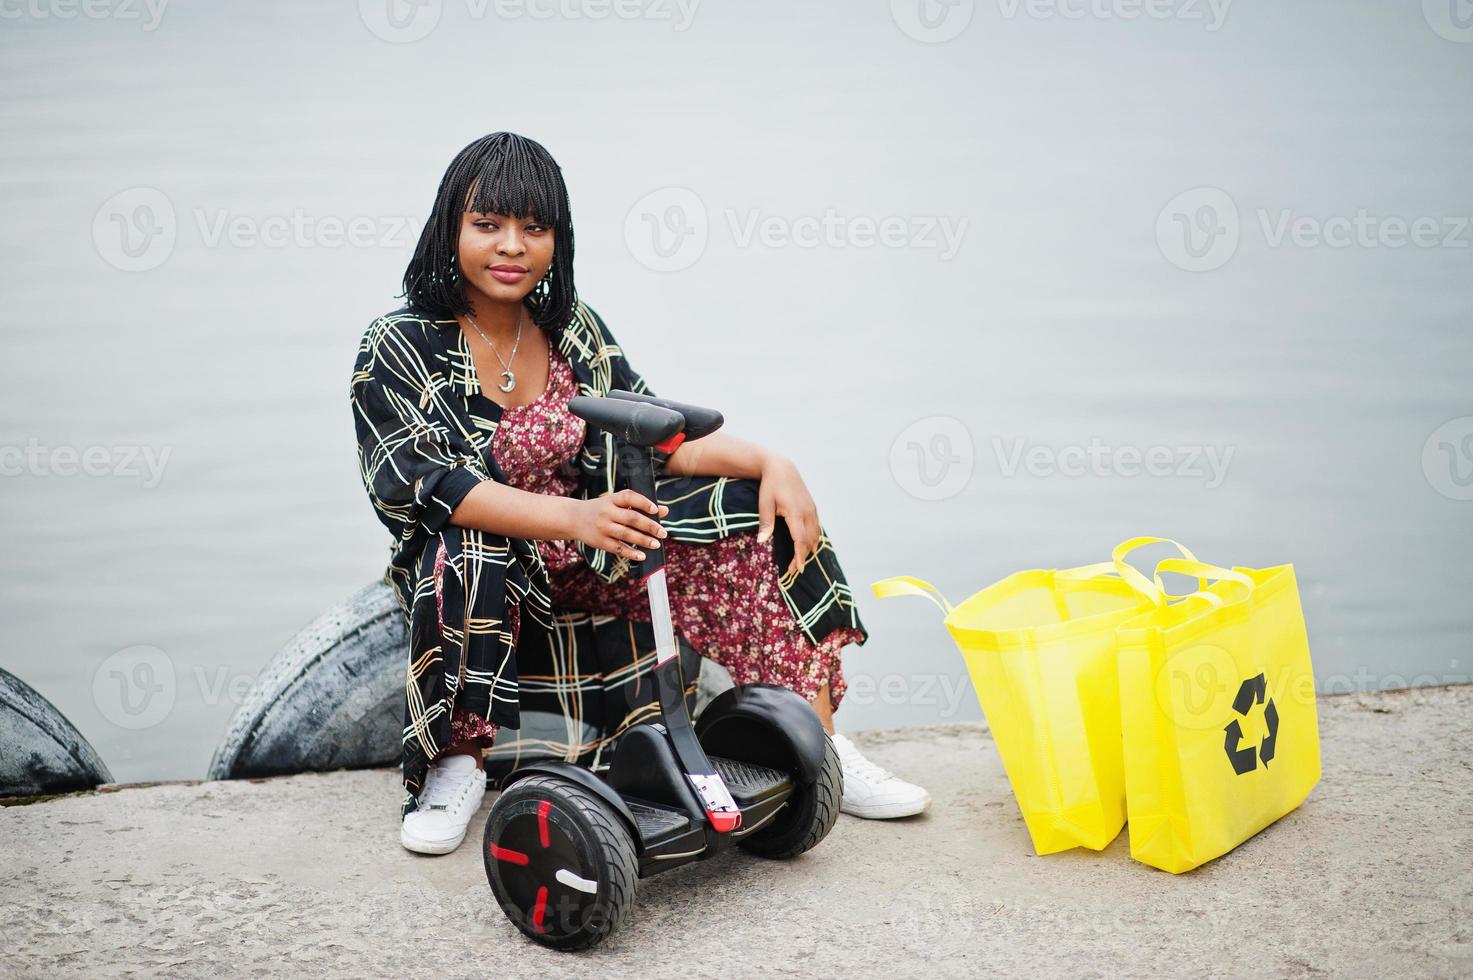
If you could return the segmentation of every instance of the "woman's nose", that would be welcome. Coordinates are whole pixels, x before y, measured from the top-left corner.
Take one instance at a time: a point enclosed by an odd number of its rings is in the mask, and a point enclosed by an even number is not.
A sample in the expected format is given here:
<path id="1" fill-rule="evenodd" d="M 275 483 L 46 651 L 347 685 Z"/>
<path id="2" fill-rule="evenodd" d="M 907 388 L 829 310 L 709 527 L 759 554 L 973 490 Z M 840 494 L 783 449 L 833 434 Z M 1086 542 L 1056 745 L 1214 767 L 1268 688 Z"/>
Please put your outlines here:
<path id="1" fill-rule="evenodd" d="M 526 250 L 520 232 L 514 229 L 508 229 L 499 242 L 497 248 L 498 253 L 512 257 L 521 255 Z"/>

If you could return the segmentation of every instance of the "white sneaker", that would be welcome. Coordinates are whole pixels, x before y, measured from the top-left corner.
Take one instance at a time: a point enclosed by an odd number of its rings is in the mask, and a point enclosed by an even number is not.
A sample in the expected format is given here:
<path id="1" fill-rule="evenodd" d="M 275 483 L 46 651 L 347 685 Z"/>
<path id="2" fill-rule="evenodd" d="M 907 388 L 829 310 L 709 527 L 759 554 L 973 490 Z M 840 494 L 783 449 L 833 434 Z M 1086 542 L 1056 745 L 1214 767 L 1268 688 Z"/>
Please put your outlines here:
<path id="1" fill-rule="evenodd" d="M 405 848 L 418 853 L 443 854 L 454 851 L 463 841 L 470 821 L 478 809 L 483 798 L 486 784 L 485 774 L 471 755 L 455 754 L 429 766 L 424 788 L 418 799 L 418 809 L 404 817 L 401 827 L 401 842 Z"/>
<path id="2" fill-rule="evenodd" d="M 864 757 L 847 737 L 841 734 L 833 734 L 832 739 L 840 757 L 843 774 L 842 812 L 868 819 L 887 819 L 919 814 L 930 808 L 931 798 L 925 789 L 902 780 Z"/>

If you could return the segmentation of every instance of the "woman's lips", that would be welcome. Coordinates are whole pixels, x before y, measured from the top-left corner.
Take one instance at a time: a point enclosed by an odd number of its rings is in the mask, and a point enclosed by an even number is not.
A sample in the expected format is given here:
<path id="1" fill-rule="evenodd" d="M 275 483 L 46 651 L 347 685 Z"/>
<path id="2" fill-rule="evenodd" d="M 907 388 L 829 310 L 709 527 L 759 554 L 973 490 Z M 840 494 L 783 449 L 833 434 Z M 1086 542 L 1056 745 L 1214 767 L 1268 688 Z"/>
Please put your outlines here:
<path id="1" fill-rule="evenodd" d="M 525 277 L 529 273 L 525 270 L 511 267 L 491 267 L 488 271 L 501 282 L 506 283 L 516 283 Z"/>

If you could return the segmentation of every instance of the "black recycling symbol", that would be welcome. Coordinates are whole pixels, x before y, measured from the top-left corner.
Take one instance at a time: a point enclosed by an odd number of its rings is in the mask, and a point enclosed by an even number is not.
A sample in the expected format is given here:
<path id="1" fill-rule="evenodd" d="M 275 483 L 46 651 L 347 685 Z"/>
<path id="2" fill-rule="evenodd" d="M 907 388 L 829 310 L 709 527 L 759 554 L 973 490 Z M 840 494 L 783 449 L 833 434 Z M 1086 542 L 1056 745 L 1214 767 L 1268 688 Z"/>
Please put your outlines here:
<path id="1" fill-rule="evenodd" d="M 1264 704 L 1263 714 L 1267 732 L 1258 747 L 1251 745 L 1239 747 L 1244 735 L 1239 720 L 1235 717 L 1225 728 L 1225 752 L 1236 774 L 1241 775 L 1254 771 L 1259 760 L 1267 767 L 1274 757 L 1279 724 L 1279 716 L 1272 697 L 1266 699 L 1266 684 L 1265 675 L 1261 673 L 1243 681 L 1233 703 L 1233 709 L 1238 715 L 1246 717 L 1254 704 Z"/>

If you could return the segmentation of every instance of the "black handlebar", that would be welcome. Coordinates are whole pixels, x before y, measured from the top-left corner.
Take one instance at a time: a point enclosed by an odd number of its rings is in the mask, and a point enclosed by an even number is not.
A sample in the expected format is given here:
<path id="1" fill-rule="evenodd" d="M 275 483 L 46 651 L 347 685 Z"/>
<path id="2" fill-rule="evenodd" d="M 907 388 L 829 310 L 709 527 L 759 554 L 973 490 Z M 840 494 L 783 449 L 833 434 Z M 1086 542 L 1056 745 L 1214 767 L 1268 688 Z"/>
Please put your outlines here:
<path id="1" fill-rule="evenodd" d="M 724 419 L 721 413 L 716 410 L 649 395 L 622 390 L 610 390 L 607 397 L 628 401 L 632 401 L 653 405 L 672 410 L 682 415 L 685 421 L 683 430 L 686 442 L 697 439 L 716 431 L 723 425 Z"/>
<path id="2" fill-rule="evenodd" d="M 648 395 L 613 389 L 606 397 L 575 396 L 569 400 L 570 411 L 590 424 L 611 432 L 620 440 L 630 445 L 644 447 L 657 445 L 682 432 L 686 441 L 698 439 L 719 429 L 725 421 L 722 414 L 716 410 Z"/>
<path id="3" fill-rule="evenodd" d="M 656 405 L 619 399 L 584 396 L 573 396 L 568 403 L 571 412 L 588 423 L 615 434 L 616 439 L 630 445 L 644 447 L 652 446 L 666 441 L 684 429 L 686 420 L 679 412 Z"/>
<path id="4" fill-rule="evenodd" d="M 686 440 L 697 439 L 719 429 L 723 423 L 723 415 L 715 410 L 621 390 L 608 392 L 608 397 L 573 396 L 568 403 L 571 412 L 589 424 L 610 432 L 615 438 L 618 473 L 632 490 L 657 503 L 653 448 L 683 433 Z M 641 578 L 664 566 L 664 548 L 647 550 L 645 559 L 636 563 Z"/>

